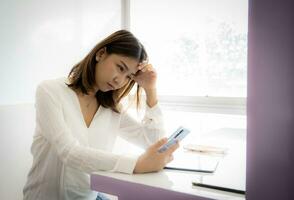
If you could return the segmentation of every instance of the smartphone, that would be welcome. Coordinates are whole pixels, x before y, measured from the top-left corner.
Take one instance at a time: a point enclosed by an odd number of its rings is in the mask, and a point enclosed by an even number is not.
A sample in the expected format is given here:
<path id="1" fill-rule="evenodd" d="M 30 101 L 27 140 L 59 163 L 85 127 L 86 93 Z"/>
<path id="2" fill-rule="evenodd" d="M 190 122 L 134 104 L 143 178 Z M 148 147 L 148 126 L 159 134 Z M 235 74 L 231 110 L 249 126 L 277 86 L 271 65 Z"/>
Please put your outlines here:
<path id="1" fill-rule="evenodd" d="M 165 151 L 169 148 L 174 144 L 175 144 L 177 140 L 180 141 L 187 136 L 190 132 L 191 131 L 181 126 L 168 138 L 168 139 L 167 143 L 160 147 L 158 151 L 159 153 L 160 151 L 160 153 Z"/>

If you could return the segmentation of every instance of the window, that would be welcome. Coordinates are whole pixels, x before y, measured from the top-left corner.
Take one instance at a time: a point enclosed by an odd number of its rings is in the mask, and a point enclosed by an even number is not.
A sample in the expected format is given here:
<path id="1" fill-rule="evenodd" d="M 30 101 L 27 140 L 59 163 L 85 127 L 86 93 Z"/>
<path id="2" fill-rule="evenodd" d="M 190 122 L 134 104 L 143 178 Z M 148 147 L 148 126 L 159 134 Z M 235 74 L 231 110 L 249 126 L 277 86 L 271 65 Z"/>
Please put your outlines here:
<path id="1" fill-rule="evenodd" d="M 150 61 L 155 67 L 158 72 L 158 90 L 166 121 L 166 129 L 168 135 L 174 131 L 180 123 L 194 131 L 189 137 L 189 141 L 183 140 L 182 145 L 191 141 L 197 141 L 207 133 L 218 130 L 228 130 L 228 135 L 233 134 L 243 142 L 246 134 L 246 125 L 247 59 L 247 35 L 248 13 L 248 2 L 244 0 L 186 0 L 182 1 L 170 0 L 160 0 L 153 2 L 146 0 L 123 0 L 123 27 L 132 31 L 144 44 L 150 57 Z M 136 150 L 135 146 L 132 151 Z"/>
<path id="2" fill-rule="evenodd" d="M 141 39 L 150 55 L 151 61 L 157 68 L 160 77 L 158 86 L 160 95 L 187 96 L 232 97 L 246 97 L 247 35 L 247 1 L 241 0 L 186 0 L 182 1 L 168 0 L 161 0 L 151 3 L 147 0 L 141 0 L 139 1 L 131 1 L 130 6 L 130 30 Z"/>

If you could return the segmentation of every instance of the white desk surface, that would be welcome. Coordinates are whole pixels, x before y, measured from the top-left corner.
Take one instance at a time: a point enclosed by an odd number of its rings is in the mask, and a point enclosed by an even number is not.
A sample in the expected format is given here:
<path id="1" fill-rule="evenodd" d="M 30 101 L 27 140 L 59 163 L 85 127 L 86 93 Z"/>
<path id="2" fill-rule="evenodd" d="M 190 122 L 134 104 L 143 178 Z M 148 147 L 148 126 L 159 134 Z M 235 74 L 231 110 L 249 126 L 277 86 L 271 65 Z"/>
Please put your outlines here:
<path id="1" fill-rule="evenodd" d="M 173 191 L 191 194 L 197 196 L 222 200 L 245 200 L 245 195 L 200 187 L 192 186 L 192 181 L 197 180 L 205 184 L 211 184 L 226 187 L 235 186 L 237 185 L 239 189 L 245 190 L 245 183 L 246 165 L 245 161 L 246 157 L 245 144 L 245 130 L 237 132 L 224 129 L 212 133 L 209 137 L 202 141 L 204 145 L 206 140 L 211 144 L 216 144 L 212 141 L 217 141 L 218 144 L 225 144 L 225 146 L 229 148 L 228 154 L 221 159 L 216 171 L 212 174 L 208 174 L 196 172 L 189 172 L 170 170 L 166 169 L 156 173 L 138 174 L 134 174 L 130 175 L 126 174 L 106 172 L 101 171 L 94 174 L 110 177 L 116 179 L 122 180 L 165 189 Z M 225 182 L 224 186 L 221 184 Z"/>

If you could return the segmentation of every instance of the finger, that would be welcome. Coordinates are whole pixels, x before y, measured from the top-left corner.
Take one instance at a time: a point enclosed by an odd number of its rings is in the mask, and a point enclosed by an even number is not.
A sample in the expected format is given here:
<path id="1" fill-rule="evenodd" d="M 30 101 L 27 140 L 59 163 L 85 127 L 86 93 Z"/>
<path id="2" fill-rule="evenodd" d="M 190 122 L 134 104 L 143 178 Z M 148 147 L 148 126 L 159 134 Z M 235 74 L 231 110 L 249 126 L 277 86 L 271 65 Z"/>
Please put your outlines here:
<path id="1" fill-rule="evenodd" d="M 165 154 L 171 155 L 175 150 L 179 148 L 179 141 L 178 141 L 173 145 L 167 150 L 166 150 Z"/>
<path id="2" fill-rule="evenodd" d="M 144 66 L 143 67 L 141 70 L 142 72 L 151 71 L 153 68 L 151 64 L 148 64 Z"/>
<path id="3" fill-rule="evenodd" d="M 159 147 L 160 147 L 166 143 L 167 142 L 167 138 L 165 137 L 161 139 L 154 143 L 151 147 L 153 148 L 157 151 Z"/>
<path id="4" fill-rule="evenodd" d="M 139 66 L 139 70 L 143 72 L 145 71 L 148 64 L 143 64 Z"/>
<path id="5" fill-rule="evenodd" d="M 174 158 L 173 155 L 170 155 L 168 160 L 167 163 L 171 163 L 169 162 L 173 161 Z"/>
<path id="6" fill-rule="evenodd" d="M 152 64 L 148 64 L 145 68 L 146 68 L 146 71 L 152 71 L 153 69 L 153 68 Z"/>
<path id="7" fill-rule="evenodd" d="M 144 69 L 144 65 L 145 67 L 148 63 L 148 61 L 144 60 L 146 61 L 144 61 L 140 63 L 139 63 L 138 68 L 140 71 L 143 67 Z"/>
<path id="8" fill-rule="evenodd" d="M 135 81 L 136 81 L 136 76 L 132 74 L 131 73 L 130 78 Z"/>

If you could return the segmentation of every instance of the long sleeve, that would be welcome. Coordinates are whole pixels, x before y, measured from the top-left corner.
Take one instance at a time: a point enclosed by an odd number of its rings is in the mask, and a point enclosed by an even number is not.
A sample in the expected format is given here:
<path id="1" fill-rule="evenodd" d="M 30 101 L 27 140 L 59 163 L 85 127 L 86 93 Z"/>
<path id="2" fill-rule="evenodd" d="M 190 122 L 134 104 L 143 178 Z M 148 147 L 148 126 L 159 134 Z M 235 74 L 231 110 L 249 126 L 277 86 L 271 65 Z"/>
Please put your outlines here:
<path id="1" fill-rule="evenodd" d="M 137 157 L 127 156 L 122 156 L 81 145 L 78 140 L 74 138 L 69 127 L 66 124 L 63 116 L 61 104 L 53 95 L 51 95 L 47 88 L 41 84 L 37 87 L 36 96 L 36 105 L 35 103 L 36 111 L 37 127 L 42 135 L 51 145 L 56 151 L 60 159 L 64 164 L 85 172 L 90 173 L 100 170 L 108 170 L 126 173 L 132 173 L 136 163 Z"/>
<path id="2" fill-rule="evenodd" d="M 145 114 L 142 121 L 140 122 L 139 122 L 126 113 L 122 114 L 120 124 L 120 136 L 126 140 L 132 143 L 145 149 L 152 144 L 165 135 L 164 124 L 163 119 L 163 115 L 158 104 L 157 104 L 151 108 L 147 105 L 146 104 Z"/>

